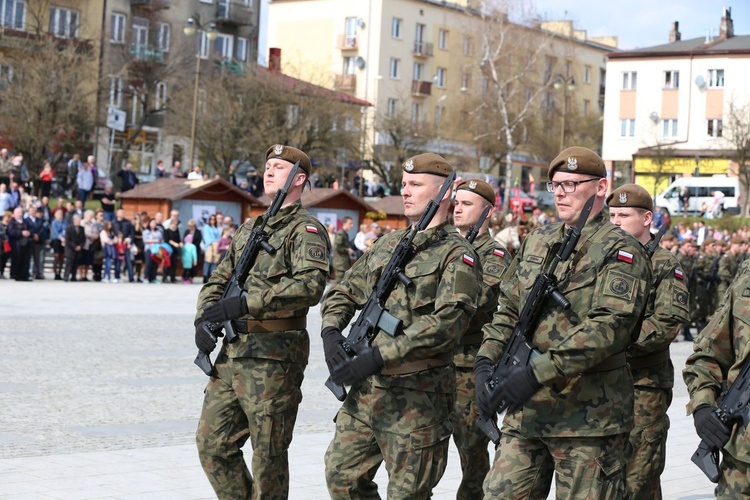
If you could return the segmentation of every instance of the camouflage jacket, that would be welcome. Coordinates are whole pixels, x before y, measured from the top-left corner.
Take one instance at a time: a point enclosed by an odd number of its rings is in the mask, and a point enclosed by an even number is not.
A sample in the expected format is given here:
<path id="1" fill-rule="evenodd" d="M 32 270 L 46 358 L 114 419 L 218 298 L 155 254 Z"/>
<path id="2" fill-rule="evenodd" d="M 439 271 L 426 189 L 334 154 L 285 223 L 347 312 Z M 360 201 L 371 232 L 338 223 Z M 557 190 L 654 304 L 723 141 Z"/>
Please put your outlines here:
<path id="1" fill-rule="evenodd" d="M 731 386 L 741 369 L 742 364 L 750 357 L 750 261 L 745 261 L 741 267 L 727 294 L 708 324 L 697 336 L 694 343 L 694 352 L 688 357 L 683 374 L 691 399 L 687 406 L 688 414 L 692 414 L 697 407 L 705 404 L 714 405 L 725 385 Z M 750 463 L 750 432 L 740 425 L 735 425 L 733 434 L 725 448 L 734 458 L 746 463 Z"/>
<path id="2" fill-rule="evenodd" d="M 720 259 L 718 269 L 718 279 L 719 277 L 718 291 L 719 297 L 722 297 L 731 284 L 737 273 L 740 264 L 741 254 L 734 254 L 727 252 Z"/>
<path id="3" fill-rule="evenodd" d="M 342 269 L 347 270 L 350 266 L 350 260 L 349 255 L 350 243 L 348 235 L 342 228 L 335 234 L 333 245 L 333 263 L 334 269 Z"/>
<path id="4" fill-rule="evenodd" d="M 372 343 L 378 347 L 385 362 L 385 369 L 395 368 L 404 363 L 450 355 L 454 347 L 466 330 L 470 319 L 474 315 L 481 289 L 481 265 L 478 257 L 466 240 L 462 238 L 452 226 L 445 223 L 418 233 L 413 242 L 418 252 L 405 267 L 404 272 L 414 284 L 406 288 L 401 282 L 397 284 L 383 306 L 394 316 L 403 321 L 403 331 L 393 337 L 380 331 Z M 353 266 L 344 279 L 329 290 L 321 308 L 323 328 L 334 327 L 344 330 L 356 312 L 363 307 L 398 243 L 409 233 L 410 227 L 381 237 Z M 379 387 L 399 386 L 433 392 L 452 392 L 455 388 L 455 372 L 449 365 L 446 369 L 434 369 L 406 375 L 375 375 L 374 384 Z"/>
<path id="5" fill-rule="evenodd" d="M 277 250 L 272 255 L 261 249 L 242 287 L 247 293 L 248 315 L 242 318 L 256 320 L 306 317 L 310 306 L 318 303 L 324 291 L 329 268 L 330 239 L 319 221 L 296 202 L 281 209 L 276 216 L 270 219 L 266 227 L 269 238 L 268 243 Z M 309 339 L 305 330 L 279 332 L 243 334 L 232 344 L 223 343 L 222 352 L 231 357 L 249 357 L 274 359 L 306 364 L 309 351 Z M 207 283 L 202 288 L 198 297 L 196 318 L 200 317 L 204 306 L 221 298 L 222 294 L 254 226 L 260 222 L 260 217 L 255 217 L 241 226 L 235 235 L 225 257 L 219 264 Z"/>
<path id="6" fill-rule="evenodd" d="M 482 329 L 484 325 L 492 320 L 492 316 L 497 310 L 497 300 L 502 276 L 511 261 L 509 252 L 504 248 L 485 231 L 474 240 L 473 245 L 481 261 L 483 272 L 482 292 L 478 302 L 477 309 L 464 336 L 474 335 L 479 337 L 477 341 L 464 345 L 467 341 L 465 336 L 459 345 L 454 348 L 454 363 L 457 367 L 472 368 L 477 350 L 481 341 Z"/>
<path id="7" fill-rule="evenodd" d="M 638 360 L 669 349 L 671 343 L 679 332 L 683 323 L 689 322 L 689 295 L 685 273 L 675 256 L 662 248 L 658 248 L 652 257 L 652 285 L 647 304 L 646 311 L 638 339 L 626 353 L 631 364 L 632 375 L 636 386 L 670 389 L 674 386 L 674 369 L 670 359 L 655 365 L 640 368 L 636 364 Z"/>
<path id="8" fill-rule="evenodd" d="M 548 299 L 531 340 L 542 354 L 530 362 L 535 376 L 543 386 L 520 411 L 507 414 L 503 423 L 529 437 L 601 436 L 629 432 L 633 424 L 633 381 L 627 365 L 605 371 L 596 371 L 594 367 L 614 355 L 623 356 L 636 337 L 651 284 L 651 266 L 643 246 L 631 236 L 607 221 L 601 212 L 585 225 L 575 251 L 569 260 L 557 267 L 558 288 L 572 304 L 566 311 Z M 503 278 L 498 303 L 499 308 L 491 324 L 484 326 L 484 340 L 478 354 L 498 362 L 517 322 L 519 313 L 536 278 L 552 260 L 564 235 L 564 224 L 558 223 L 539 228 L 528 235 Z"/>

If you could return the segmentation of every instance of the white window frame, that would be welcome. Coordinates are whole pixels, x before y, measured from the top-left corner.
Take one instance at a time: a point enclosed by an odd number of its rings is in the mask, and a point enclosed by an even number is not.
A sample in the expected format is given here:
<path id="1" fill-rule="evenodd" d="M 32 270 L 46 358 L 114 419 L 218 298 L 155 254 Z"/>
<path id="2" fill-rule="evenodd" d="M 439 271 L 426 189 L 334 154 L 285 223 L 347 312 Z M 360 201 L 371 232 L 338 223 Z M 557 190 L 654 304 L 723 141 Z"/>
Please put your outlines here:
<path id="1" fill-rule="evenodd" d="M 167 23 L 159 22 L 157 25 L 157 32 L 156 45 L 158 49 L 164 52 L 169 52 L 171 40 L 171 26 Z"/>
<path id="2" fill-rule="evenodd" d="M 207 35 L 206 31 L 202 30 L 198 31 L 196 52 L 200 58 L 204 60 L 209 58 L 210 42 Z"/>
<path id="3" fill-rule="evenodd" d="M 675 70 L 665 70 L 664 73 L 663 89 L 679 89 L 679 71 Z"/>
<path id="4" fill-rule="evenodd" d="M 226 34 L 221 33 L 213 40 L 214 46 L 214 53 L 216 56 L 225 60 L 231 60 L 233 56 L 234 40 L 234 36 Z"/>
<path id="5" fill-rule="evenodd" d="M 460 89 L 463 91 L 467 91 L 470 87 L 471 81 L 471 74 L 469 73 L 462 73 L 461 78 L 461 85 Z"/>
<path id="6" fill-rule="evenodd" d="M 445 50 L 447 50 L 447 46 L 448 30 L 447 30 L 443 28 L 439 28 L 438 33 L 438 49 Z"/>
<path id="7" fill-rule="evenodd" d="M 139 92 L 133 88 L 131 104 L 131 124 L 137 124 L 143 112 L 143 107 L 139 97 Z"/>
<path id="8" fill-rule="evenodd" d="M 237 37 L 236 42 L 235 56 L 237 61 L 243 62 L 247 62 L 248 58 L 249 48 L 249 39 L 244 37 Z"/>
<path id="9" fill-rule="evenodd" d="M 386 116 L 390 118 L 394 117 L 396 114 L 397 110 L 398 100 L 394 98 L 388 98 L 387 103 Z"/>
<path id="10" fill-rule="evenodd" d="M 25 26 L 26 4 L 24 0 L 0 0 L 0 27 L 19 30 L 25 30 Z M 6 19 L 10 19 L 10 23 L 6 23 Z"/>
<path id="11" fill-rule="evenodd" d="M 14 78 L 14 67 L 11 65 L 0 63 L 0 89 L 7 83 L 12 83 Z"/>
<path id="12" fill-rule="evenodd" d="M 110 24 L 110 43 L 117 44 L 125 44 L 125 31 L 127 24 L 127 15 L 120 13 L 114 11 L 111 15 Z"/>
<path id="13" fill-rule="evenodd" d="M 149 20 L 144 18 L 137 17 L 133 17 L 132 24 L 132 44 L 136 47 L 147 47 L 149 39 Z"/>
<path id="14" fill-rule="evenodd" d="M 352 37 L 356 39 L 358 26 L 358 17 L 345 17 L 345 34 L 347 38 Z"/>
<path id="15" fill-rule="evenodd" d="M 421 103 L 417 102 L 412 102 L 411 119 L 411 125 L 417 127 L 422 123 L 423 119 L 422 115 L 423 113 L 423 107 Z"/>
<path id="16" fill-rule="evenodd" d="M 344 75 L 356 75 L 356 62 L 357 56 L 343 56 L 343 68 L 342 70 Z"/>
<path id="17" fill-rule="evenodd" d="M 400 59 L 396 58 L 390 58 L 389 67 L 389 78 L 397 80 L 400 79 Z"/>
<path id="18" fill-rule="evenodd" d="M 164 82 L 160 82 L 155 85 L 154 100 L 154 109 L 158 111 L 166 108 L 167 98 L 168 100 L 167 88 L 167 84 Z"/>
<path id="19" fill-rule="evenodd" d="M 287 128 L 293 128 L 297 126 L 299 122 L 300 107 L 296 104 L 288 104 L 286 108 L 286 124 Z"/>
<path id="20" fill-rule="evenodd" d="M 663 138 L 678 138 L 679 125 L 677 119 L 662 119 L 662 129 L 661 133 Z"/>
<path id="21" fill-rule="evenodd" d="M 635 119 L 620 119 L 620 138 L 630 138 L 635 137 Z"/>
<path id="22" fill-rule="evenodd" d="M 637 90 L 637 71 L 626 71 L 622 72 L 622 76 L 621 87 L 622 90 Z"/>
<path id="23" fill-rule="evenodd" d="M 119 109 L 121 109 L 122 105 L 123 89 L 123 80 L 118 77 L 110 76 L 109 99 L 109 106 Z"/>
<path id="24" fill-rule="evenodd" d="M 436 71 L 435 79 L 435 83 L 438 88 L 445 88 L 446 84 L 446 75 L 447 71 L 446 68 L 440 67 L 438 67 Z"/>
<path id="25" fill-rule="evenodd" d="M 464 36 L 463 39 L 462 43 L 463 55 L 466 56 L 470 56 L 472 53 L 472 38 L 468 36 Z"/>
<path id="26" fill-rule="evenodd" d="M 422 80 L 424 73 L 424 64 L 419 62 L 414 62 L 412 79 L 415 81 L 422 81 Z"/>
<path id="27" fill-rule="evenodd" d="M 582 109 L 582 113 L 583 115 L 587 115 L 589 113 L 590 103 L 591 101 L 587 99 L 585 99 L 583 100 Z"/>
<path id="28" fill-rule="evenodd" d="M 445 107 L 440 105 L 436 105 L 435 110 L 435 122 L 436 126 L 440 125 L 445 114 Z"/>
<path id="29" fill-rule="evenodd" d="M 589 65 L 585 65 L 584 67 L 583 82 L 587 84 L 591 84 L 591 73 L 592 67 Z"/>
<path id="30" fill-rule="evenodd" d="M 716 118 L 714 119 L 707 119 L 707 127 L 706 131 L 709 138 L 718 138 L 723 137 L 723 120 L 720 118 Z"/>
<path id="31" fill-rule="evenodd" d="M 724 69 L 710 69 L 708 72 L 708 88 L 723 88 L 725 83 L 724 80 Z"/>
<path id="32" fill-rule="evenodd" d="M 395 17 L 393 19 L 392 17 L 391 36 L 394 39 L 402 39 L 402 29 L 403 19 Z"/>
<path id="33" fill-rule="evenodd" d="M 78 30 L 80 22 L 80 13 L 77 9 L 72 9 L 55 6 L 50 6 L 49 32 L 55 36 L 61 38 L 72 38 L 78 36 Z"/>

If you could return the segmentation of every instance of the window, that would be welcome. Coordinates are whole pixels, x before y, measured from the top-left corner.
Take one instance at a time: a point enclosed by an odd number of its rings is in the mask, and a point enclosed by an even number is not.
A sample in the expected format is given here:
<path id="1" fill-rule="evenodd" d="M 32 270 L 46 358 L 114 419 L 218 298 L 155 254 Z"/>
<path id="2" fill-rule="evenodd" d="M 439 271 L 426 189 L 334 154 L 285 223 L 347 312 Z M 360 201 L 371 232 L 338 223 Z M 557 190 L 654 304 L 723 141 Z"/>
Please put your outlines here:
<path id="1" fill-rule="evenodd" d="M 412 126 L 419 126 L 422 120 L 422 104 L 414 102 L 412 105 L 411 122 Z"/>
<path id="2" fill-rule="evenodd" d="M 237 60 L 243 62 L 247 62 L 248 56 L 248 38 L 238 37 L 236 41 L 236 56 L 235 56 Z"/>
<path id="3" fill-rule="evenodd" d="M 423 41 L 424 37 L 424 33 L 426 26 L 423 24 L 417 23 L 416 26 L 415 38 L 415 42 L 421 46 L 421 44 Z"/>
<path id="4" fill-rule="evenodd" d="M 670 70 L 664 72 L 664 84 L 663 89 L 679 89 L 679 71 Z"/>
<path id="5" fill-rule="evenodd" d="M 348 56 L 343 58 L 343 74 L 348 75 L 354 75 L 356 70 L 356 56 Z"/>
<path id="6" fill-rule="evenodd" d="M 441 122 L 445 112 L 445 107 L 443 106 L 438 105 L 435 109 L 435 122 L 436 126 L 439 126 Z"/>
<path id="7" fill-rule="evenodd" d="M 469 89 L 471 81 L 470 74 L 468 73 L 463 73 L 461 76 L 461 91 L 465 91 Z"/>
<path id="8" fill-rule="evenodd" d="M 68 38 L 77 36 L 80 16 L 79 12 L 76 10 L 57 7 L 51 7 L 50 11 L 49 32 L 58 37 L 64 38 Z"/>
<path id="9" fill-rule="evenodd" d="M 708 87 L 718 88 L 724 86 L 724 69 L 709 69 Z"/>
<path id="10" fill-rule="evenodd" d="M 111 106 L 120 109 L 122 105 L 123 83 L 122 78 L 110 77 L 109 102 L 109 106 Z"/>
<path id="11" fill-rule="evenodd" d="M 470 56 L 472 53 L 472 41 L 471 37 L 467 36 L 463 36 L 463 55 L 466 56 Z"/>
<path id="12" fill-rule="evenodd" d="M 25 19 L 26 5 L 24 0 L 0 0 L 0 27 L 21 30 L 25 30 Z"/>
<path id="13" fill-rule="evenodd" d="M 134 18 L 132 27 L 133 31 L 133 37 L 132 42 L 134 46 L 140 47 L 144 47 L 148 45 L 148 38 L 149 22 L 147 19 L 139 18 Z"/>
<path id="14" fill-rule="evenodd" d="M 116 13 L 112 13 L 111 17 L 110 38 L 110 43 L 124 43 L 125 39 L 125 27 L 127 20 L 126 16 L 124 14 Z"/>
<path id="15" fill-rule="evenodd" d="M 169 52 L 170 42 L 170 25 L 166 23 L 158 23 L 157 28 L 157 35 L 156 44 L 158 49 L 165 52 Z"/>
<path id="16" fill-rule="evenodd" d="M 143 114 L 143 104 L 140 99 L 140 96 L 138 92 L 134 90 L 132 95 L 131 108 L 131 119 L 130 123 L 135 124 L 139 122 L 141 117 Z"/>
<path id="17" fill-rule="evenodd" d="M 622 72 L 622 90 L 635 90 L 637 87 L 637 72 Z"/>
<path id="18" fill-rule="evenodd" d="M 707 122 L 707 135 L 710 137 L 723 137 L 723 126 L 722 119 L 709 119 Z"/>
<path id="19" fill-rule="evenodd" d="M 393 98 L 388 98 L 387 105 L 387 109 L 386 113 L 387 117 L 391 118 L 395 116 L 397 108 L 397 99 Z"/>
<path id="20" fill-rule="evenodd" d="M 349 132 L 353 132 L 357 131 L 357 128 L 355 122 L 354 117 L 350 116 L 345 116 L 344 119 L 344 123 L 343 125 L 344 131 Z"/>
<path id="21" fill-rule="evenodd" d="M 583 100 L 582 114 L 585 115 L 587 115 L 589 111 L 590 107 L 590 100 Z"/>
<path id="22" fill-rule="evenodd" d="M 591 71 L 592 67 L 589 65 L 584 66 L 583 82 L 587 84 L 591 84 Z"/>
<path id="23" fill-rule="evenodd" d="M 166 108 L 167 98 L 167 86 L 165 82 L 160 82 L 156 84 L 154 99 L 154 109 L 158 111 Z"/>
<path id="24" fill-rule="evenodd" d="M 414 64 L 413 71 L 413 80 L 417 81 L 421 81 L 422 80 L 424 64 L 415 62 Z"/>
<path id="25" fill-rule="evenodd" d="M 5 86 L 13 81 L 14 67 L 6 64 L 0 64 L 0 89 L 4 88 Z"/>
<path id="26" fill-rule="evenodd" d="M 217 57 L 224 59 L 231 59 L 233 52 L 233 35 L 218 34 L 214 42 L 214 52 Z"/>
<path id="27" fill-rule="evenodd" d="M 288 104 L 286 112 L 286 124 L 287 128 L 292 128 L 296 127 L 299 121 L 299 106 L 295 104 Z"/>
<path id="28" fill-rule="evenodd" d="M 621 122 L 621 132 L 620 137 L 635 137 L 635 119 L 622 119 Z"/>
<path id="29" fill-rule="evenodd" d="M 448 31 L 444 29 L 440 28 L 438 32 L 438 48 L 442 50 L 446 50 L 447 49 L 447 45 Z"/>
<path id="30" fill-rule="evenodd" d="M 210 41 L 207 36 L 206 32 L 202 30 L 199 30 L 197 38 L 197 52 L 201 59 L 208 59 L 209 53 L 209 49 Z"/>
<path id="31" fill-rule="evenodd" d="M 358 21 L 356 17 L 347 17 L 345 21 L 345 34 L 349 37 L 356 37 L 357 33 L 357 21 Z"/>
<path id="32" fill-rule="evenodd" d="M 398 18 L 393 18 L 392 21 L 392 27 L 391 34 L 392 38 L 397 39 L 401 39 L 401 31 L 402 19 Z"/>
<path id="33" fill-rule="evenodd" d="M 399 79 L 400 77 L 399 71 L 400 63 L 400 59 L 395 58 L 391 58 L 390 60 L 389 73 L 389 77 L 392 79 Z"/>
<path id="34" fill-rule="evenodd" d="M 665 138 L 676 138 L 678 134 L 678 123 L 677 119 L 663 119 L 662 122 L 662 136 Z"/>
<path id="35" fill-rule="evenodd" d="M 440 88 L 444 88 L 446 83 L 446 69 L 438 66 L 436 75 L 435 80 L 436 85 Z"/>

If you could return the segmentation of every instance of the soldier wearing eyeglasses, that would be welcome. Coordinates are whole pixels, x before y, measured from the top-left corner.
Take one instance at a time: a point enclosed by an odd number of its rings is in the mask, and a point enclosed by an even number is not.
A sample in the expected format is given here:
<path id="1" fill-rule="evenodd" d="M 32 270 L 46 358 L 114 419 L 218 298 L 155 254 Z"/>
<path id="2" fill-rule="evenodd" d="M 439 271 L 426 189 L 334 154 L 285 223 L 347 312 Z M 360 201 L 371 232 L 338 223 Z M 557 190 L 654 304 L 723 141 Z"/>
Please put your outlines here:
<path id="1" fill-rule="evenodd" d="M 485 498 L 547 498 L 554 474 L 557 498 L 622 498 L 625 493 L 624 473 L 627 461 L 629 432 L 633 427 L 633 380 L 624 354 L 637 336 L 651 281 L 651 266 L 643 245 L 607 220 L 602 210 L 608 186 L 605 164 L 597 154 L 587 148 L 571 147 L 561 152 L 550 164 L 548 189 L 554 193 L 554 200 L 561 222 L 538 228 L 528 235 L 504 276 L 499 292 L 498 311 L 483 330 L 484 338 L 475 362 L 477 404 L 486 415 L 494 412 L 493 401 L 503 400 L 509 403 L 493 465 L 483 484 Z M 593 195 L 595 202 L 571 258 L 555 269 L 559 290 L 572 305 L 566 311 L 551 300 L 546 301 L 530 341 L 541 354 L 525 366 L 515 366 L 492 392 L 485 383 L 503 353 L 536 277 L 547 268 L 559 249 L 566 227 L 576 225 L 585 204 Z"/>

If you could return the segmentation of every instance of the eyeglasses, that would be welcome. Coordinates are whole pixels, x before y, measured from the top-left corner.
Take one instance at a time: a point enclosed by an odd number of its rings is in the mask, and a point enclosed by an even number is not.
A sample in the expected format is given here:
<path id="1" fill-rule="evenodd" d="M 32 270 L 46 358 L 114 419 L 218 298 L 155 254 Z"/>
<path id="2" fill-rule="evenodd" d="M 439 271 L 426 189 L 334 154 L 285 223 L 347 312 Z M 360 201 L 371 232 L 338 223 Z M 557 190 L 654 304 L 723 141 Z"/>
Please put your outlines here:
<path id="1" fill-rule="evenodd" d="M 600 180 L 598 178 L 589 179 L 580 181 L 566 181 L 558 182 L 552 181 L 546 183 L 547 192 L 554 193 L 557 187 L 561 187 L 565 193 L 571 193 L 575 192 L 578 185 L 587 182 Z"/>

